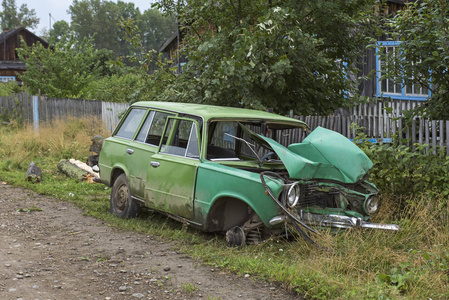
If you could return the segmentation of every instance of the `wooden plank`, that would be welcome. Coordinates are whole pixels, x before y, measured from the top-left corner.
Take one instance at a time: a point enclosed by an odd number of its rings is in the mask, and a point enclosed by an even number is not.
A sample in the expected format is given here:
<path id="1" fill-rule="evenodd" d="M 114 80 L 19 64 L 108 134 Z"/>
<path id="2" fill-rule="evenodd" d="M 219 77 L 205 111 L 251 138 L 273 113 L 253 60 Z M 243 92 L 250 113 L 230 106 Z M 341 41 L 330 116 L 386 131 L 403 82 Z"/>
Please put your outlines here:
<path id="1" fill-rule="evenodd" d="M 440 129 L 439 136 L 439 145 L 440 149 L 442 149 L 444 145 L 444 129 L 445 129 L 444 125 L 444 121 L 442 120 L 440 120 L 439 123 L 439 131 Z"/>
<path id="2" fill-rule="evenodd" d="M 419 120 L 419 131 L 418 136 L 419 134 L 418 140 L 418 142 L 421 146 L 423 144 L 424 130 L 424 121 L 421 117 Z"/>
<path id="3" fill-rule="evenodd" d="M 412 119 L 411 124 L 411 144 L 413 148 L 414 151 L 416 147 L 416 145 L 415 147 L 416 139 L 416 120 L 414 119 Z"/>
<path id="4" fill-rule="evenodd" d="M 437 145 L 436 141 L 437 137 L 437 134 L 436 121 L 432 120 L 431 123 L 431 127 L 432 134 L 431 139 L 431 143 L 433 150 L 433 154 L 436 154 L 436 151 L 435 146 Z"/>
<path id="5" fill-rule="evenodd" d="M 449 156 L 449 121 L 445 121 L 446 135 L 446 155 Z"/>

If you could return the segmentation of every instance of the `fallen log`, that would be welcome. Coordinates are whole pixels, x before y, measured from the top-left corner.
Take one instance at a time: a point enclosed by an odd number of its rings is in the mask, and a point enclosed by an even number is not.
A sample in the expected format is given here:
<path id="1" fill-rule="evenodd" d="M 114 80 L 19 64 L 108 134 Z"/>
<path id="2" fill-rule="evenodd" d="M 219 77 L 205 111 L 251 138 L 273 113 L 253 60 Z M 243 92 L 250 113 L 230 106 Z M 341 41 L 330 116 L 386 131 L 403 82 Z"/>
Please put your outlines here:
<path id="1" fill-rule="evenodd" d="M 85 163 L 82 162 L 78 160 L 72 159 L 70 159 L 69 162 L 74 165 L 83 170 L 87 171 L 92 177 L 92 178 L 96 178 L 95 177 L 99 178 L 99 174 L 94 172 L 90 166 Z"/>
<path id="2" fill-rule="evenodd" d="M 86 171 L 81 169 L 67 160 L 66 159 L 62 159 L 58 164 L 58 169 L 63 173 L 72 178 L 75 178 L 81 181 L 84 180 L 88 179 L 89 176 L 91 178 L 90 173 Z"/>

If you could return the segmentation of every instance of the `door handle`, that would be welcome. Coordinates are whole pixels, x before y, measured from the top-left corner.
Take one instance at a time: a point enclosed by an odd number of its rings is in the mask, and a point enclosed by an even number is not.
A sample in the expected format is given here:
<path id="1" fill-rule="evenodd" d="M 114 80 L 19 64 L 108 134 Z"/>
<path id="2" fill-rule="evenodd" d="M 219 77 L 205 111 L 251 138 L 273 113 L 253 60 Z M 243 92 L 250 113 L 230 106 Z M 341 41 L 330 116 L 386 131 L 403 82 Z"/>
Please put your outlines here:
<path id="1" fill-rule="evenodd" d="M 150 164 L 152 167 L 156 168 L 160 166 L 160 163 L 155 161 L 151 161 Z"/>
<path id="2" fill-rule="evenodd" d="M 127 153 L 131 155 L 132 154 L 134 153 L 134 150 L 129 148 L 126 150 Z"/>

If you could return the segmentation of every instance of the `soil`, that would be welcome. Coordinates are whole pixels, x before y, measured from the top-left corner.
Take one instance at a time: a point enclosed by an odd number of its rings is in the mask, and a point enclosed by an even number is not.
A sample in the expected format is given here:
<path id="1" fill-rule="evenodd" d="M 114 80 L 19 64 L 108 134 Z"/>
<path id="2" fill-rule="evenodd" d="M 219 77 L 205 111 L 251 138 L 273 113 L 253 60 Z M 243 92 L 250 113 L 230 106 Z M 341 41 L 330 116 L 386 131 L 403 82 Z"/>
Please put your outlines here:
<path id="1" fill-rule="evenodd" d="M 109 226 L 100 220 L 83 215 L 82 210 L 71 204 L 19 188 L 14 188 L 2 182 L 0 188 L 0 286 L 0 299 L 173 299 L 296 299 L 300 297 L 292 294 L 273 284 L 258 280 L 249 275 L 239 276 L 206 266 L 185 255 L 174 250 L 173 244 L 160 238 L 117 229 Z M 33 207 L 43 210 L 22 211 Z"/>

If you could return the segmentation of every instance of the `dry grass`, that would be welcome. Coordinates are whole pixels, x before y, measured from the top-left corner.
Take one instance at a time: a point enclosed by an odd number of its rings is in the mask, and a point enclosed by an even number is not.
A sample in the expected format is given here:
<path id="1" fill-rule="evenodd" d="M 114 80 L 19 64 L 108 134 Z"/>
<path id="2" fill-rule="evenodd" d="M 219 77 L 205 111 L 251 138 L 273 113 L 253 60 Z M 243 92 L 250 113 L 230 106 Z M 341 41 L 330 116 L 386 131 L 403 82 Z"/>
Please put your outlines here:
<path id="1" fill-rule="evenodd" d="M 18 128 L 16 124 L 6 127 L 0 127 L 0 157 L 4 161 L 1 167 L 9 169 L 15 168 L 20 170 L 27 167 L 31 160 L 51 158 L 74 158 L 82 160 L 86 160 L 90 153 L 89 148 L 91 144 L 91 138 L 97 134 L 104 136 L 108 136 L 111 134 L 105 130 L 103 124 L 96 117 L 84 118 L 78 118 L 70 117 L 63 120 L 57 120 L 49 124 L 45 124 L 40 126 L 37 132 L 32 125 Z"/>

